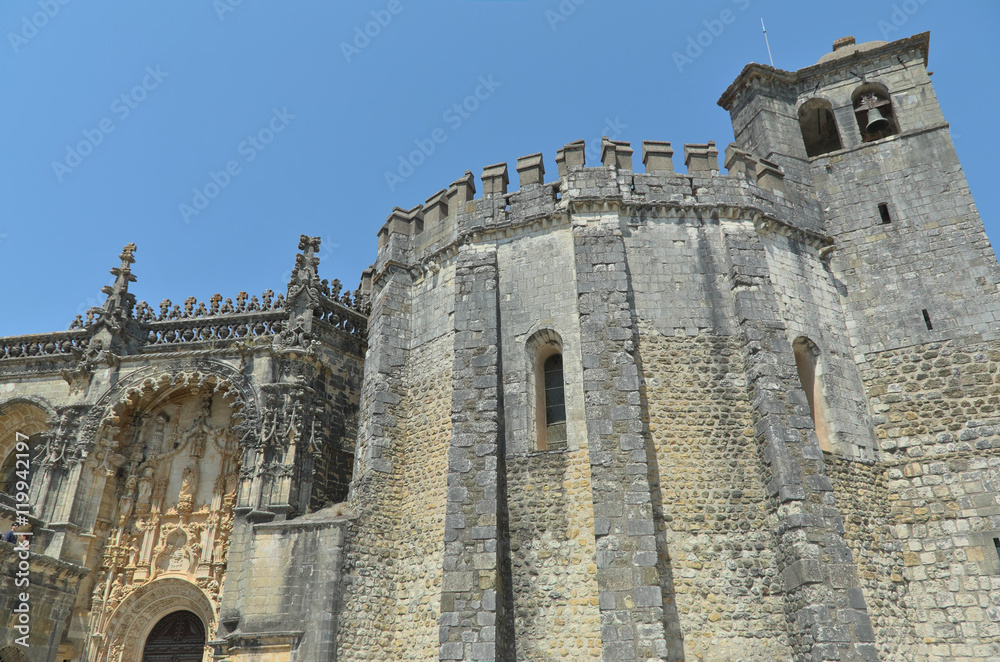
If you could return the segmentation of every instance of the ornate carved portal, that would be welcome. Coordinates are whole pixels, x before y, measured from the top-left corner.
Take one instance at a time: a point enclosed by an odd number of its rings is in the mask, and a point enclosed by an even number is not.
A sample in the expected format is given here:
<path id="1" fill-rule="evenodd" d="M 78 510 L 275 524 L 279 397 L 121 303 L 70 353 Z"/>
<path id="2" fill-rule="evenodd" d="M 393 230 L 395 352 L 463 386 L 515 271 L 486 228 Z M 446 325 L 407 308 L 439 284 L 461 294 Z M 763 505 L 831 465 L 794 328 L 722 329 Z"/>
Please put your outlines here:
<path id="1" fill-rule="evenodd" d="M 159 623 L 165 618 L 179 611 L 191 612 L 209 631 L 214 627 L 216 605 L 204 591 L 185 579 L 170 577 L 146 583 L 137 588 L 123 600 L 105 625 L 104 645 L 92 654 L 91 659 L 113 662 L 142 662 L 145 646 Z M 198 661 L 211 660 L 211 649 L 206 646 L 203 638 L 201 646 L 201 656 L 193 659 Z"/>
<path id="2" fill-rule="evenodd" d="M 91 636 L 87 659 L 93 662 L 139 662 L 146 633 L 166 614 L 183 608 L 194 613 L 211 633 L 218 622 L 218 599 L 223 581 L 239 480 L 240 446 L 234 427 L 234 398 L 207 388 L 187 388 L 152 395 L 116 416 L 115 430 L 105 431 L 103 437 L 118 440 L 108 445 L 103 464 L 109 474 L 108 484 L 116 487 L 107 510 L 106 545 L 91 598 Z M 154 660 L 174 658 L 149 657 Z"/>

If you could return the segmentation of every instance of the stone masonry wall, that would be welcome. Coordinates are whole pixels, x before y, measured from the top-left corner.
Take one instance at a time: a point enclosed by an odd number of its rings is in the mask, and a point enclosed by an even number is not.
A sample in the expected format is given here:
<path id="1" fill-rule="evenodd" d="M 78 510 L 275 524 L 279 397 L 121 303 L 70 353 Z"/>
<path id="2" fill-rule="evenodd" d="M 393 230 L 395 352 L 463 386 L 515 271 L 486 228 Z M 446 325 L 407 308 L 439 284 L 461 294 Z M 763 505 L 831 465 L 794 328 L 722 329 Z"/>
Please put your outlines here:
<path id="1" fill-rule="evenodd" d="M 405 382 L 409 328 L 408 313 L 411 303 L 410 293 L 411 279 L 405 272 L 395 271 L 386 275 L 378 290 L 373 293 L 373 310 L 369 322 L 369 349 L 364 368 L 364 384 L 360 399 L 359 430 L 349 507 L 358 510 L 358 518 L 346 535 L 343 597 L 337 643 L 337 659 L 351 661 L 392 659 L 395 644 L 391 634 L 396 608 L 393 599 L 396 587 L 394 545 L 397 537 L 394 533 L 400 505 L 402 469 L 397 469 L 403 460 L 406 438 L 401 419 L 404 410 L 400 405 L 406 393 Z"/>
<path id="2" fill-rule="evenodd" d="M 827 453 L 825 457 L 827 474 L 833 486 L 833 494 L 844 519 L 844 539 L 852 553 L 869 608 L 877 647 L 882 660 L 895 660 L 906 654 L 914 654 L 913 643 L 916 639 L 912 624 L 906 621 L 906 603 L 907 587 L 903 574 L 903 555 L 904 543 L 896 537 L 890 510 L 890 501 L 887 487 L 888 473 L 882 463 L 857 461 Z"/>
<path id="3" fill-rule="evenodd" d="M 819 349 L 817 370 L 823 393 L 813 396 L 822 398 L 830 436 L 831 450 L 839 456 L 870 461 L 874 459 L 874 443 L 869 412 L 846 326 L 836 279 L 812 249 L 787 237 L 771 235 L 764 240 L 770 274 L 790 344 L 802 335 L 813 341 Z"/>
<path id="4" fill-rule="evenodd" d="M 408 389 L 398 405 L 391 409 L 398 418 L 393 475 L 379 476 L 380 507 L 367 513 L 353 530 L 349 548 L 348 595 L 341 614 L 339 660 L 437 659 L 446 486 L 447 446 L 450 433 L 452 337 L 450 333 L 409 352 L 405 376 Z"/>
<path id="5" fill-rule="evenodd" d="M 830 264 L 845 286 L 844 312 L 857 355 L 975 334 L 989 340 L 1000 336 L 1000 299 L 997 294 L 1000 271 L 946 129 L 942 129 L 865 147 L 852 153 L 820 159 L 812 167 L 822 206 L 829 208 L 827 232 L 835 238 L 837 247 Z M 877 204 L 888 203 L 892 223 L 882 224 Z M 927 329 L 922 312 L 926 308 L 934 329 Z"/>
<path id="6" fill-rule="evenodd" d="M 633 294 L 629 283 L 621 220 L 618 216 L 596 212 L 574 223 L 576 265 L 588 437 L 592 477 L 598 587 L 604 659 L 628 662 L 668 656 L 669 619 L 664 610 L 660 557 L 666 553 L 657 537 L 651 483 L 653 461 L 648 452 L 648 430 L 642 418 L 642 397 Z"/>
<path id="7" fill-rule="evenodd" d="M 666 336 L 695 336 L 701 333 L 734 334 L 735 330 L 725 273 L 725 263 L 717 229 L 700 223 L 697 218 L 681 219 L 650 219 L 630 228 L 631 232 L 625 239 L 637 315 Z"/>
<path id="8" fill-rule="evenodd" d="M 295 519 L 256 525 L 251 543 L 251 571 L 244 593 L 242 628 L 245 633 L 303 632 L 290 657 L 275 655 L 274 659 L 331 659 L 339 603 L 340 571 L 346 521 L 327 509 Z M 261 653 L 249 646 L 233 656 L 234 662 L 254 662 Z"/>
<path id="9" fill-rule="evenodd" d="M 703 336 L 691 338 L 663 336 L 647 324 L 641 326 L 640 345 L 650 427 L 659 475 L 659 484 L 652 487 L 661 500 L 658 532 L 665 536 L 670 558 L 664 560 L 672 583 L 664 606 L 678 617 L 686 660 L 769 660 L 790 658 L 781 583 L 774 557 L 775 540 L 768 527 L 764 486 L 761 479 L 739 343 L 735 337 Z"/>
<path id="10" fill-rule="evenodd" d="M 447 491 L 441 603 L 439 659 L 484 662 L 508 660 L 514 657 L 514 641 L 509 550 L 509 521 L 506 484 L 504 410 L 502 387 L 503 364 L 500 344 L 501 332 L 496 247 L 467 247 L 459 253 L 455 278 L 453 381 L 451 409 L 451 433 L 447 453 Z"/>
<path id="11" fill-rule="evenodd" d="M 535 374 L 535 356 L 527 350 L 529 338 L 541 329 L 554 331 L 561 337 L 566 398 L 568 435 L 585 444 L 581 358 L 572 235 L 568 228 L 520 237 L 518 241 L 498 244 L 497 257 L 500 264 L 499 283 L 503 336 L 505 423 L 508 453 L 521 454 L 536 449 L 535 406 L 533 395 Z"/>
<path id="12" fill-rule="evenodd" d="M 866 355 L 862 373 L 871 400 L 875 426 L 886 467 L 885 483 L 889 520 L 902 555 L 902 577 L 906 585 L 906 616 L 916 633 L 918 643 L 911 654 L 918 660 L 966 660 L 996 659 L 1000 654 L 1000 560 L 996 541 L 1000 534 L 1000 343 L 933 343 Z"/>
<path id="13" fill-rule="evenodd" d="M 572 660 L 600 658 L 601 653 L 590 462 L 586 436 L 581 353 L 574 264 L 573 236 L 566 224 L 519 237 L 517 241 L 501 242 L 497 248 L 502 325 L 510 538 L 517 660 Z M 535 403 L 532 395 L 536 361 L 528 339 L 541 330 L 554 331 L 561 340 L 567 420 L 567 449 L 549 452 L 535 452 Z"/>
<path id="14" fill-rule="evenodd" d="M 598 602 L 589 453 L 585 447 L 507 457 L 511 526 L 511 545 L 517 650 L 517 660 L 547 662 L 597 659 L 601 658 L 600 618 Z"/>
<path id="15" fill-rule="evenodd" d="M 432 660 L 437 658 L 446 495 L 447 451 L 451 430 L 451 399 L 453 334 L 447 334 L 410 352 L 407 396 L 404 400 L 402 425 L 406 435 L 403 460 L 399 465 L 403 473 L 400 508 L 394 550 L 397 588 L 395 596 L 394 659 Z"/>
<path id="16" fill-rule="evenodd" d="M 762 474 L 766 479 L 768 520 L 776 540 L 775 559 L 782 579 L 786 613 L 790 620 L 789 639 L 794 659 L 850 660 L 855 659 L 878 660 L 874 632 L 852 554 L 843 537 L 844 525 L 841 511 L 837 507 L 806 402 L 805 394 L 799 386 L 791 349 L 767 267 L 766 253 L 758 235 L 745 225 L 725 224 L 722 228 L 729 261 L 735 314 L 741 325 L 741 343 L 749 396 L 753 411 L 755 442 L 762 453 Z"/>
<path id="17" fill-rule="evenodd" d="M 336 352 L 323 348 L 323 369 L 318 372 L 315 388 L 322 395 L 325 419 L 329 427 L 324 431 L 326 443 L 321 456 L 315 464 L 311 508 L 315 510 L 329 504 L 341 502 L 346 499 L 353 470 L 353 454 L 358 428 L 358 397 L 360 392 L 363 372 L 363 351 L 353 339 L 341 343 L 342 352 Z"/>
<path id="18" fill-rule="evenodd" d="M 80 581 L 86 574 L 87 569 L 33 553 L 18 552 L 14 545 L 0 541 L 0 615 L 0 647 L 13 646 L 25 653 L 29 662 L 49 662 L 66 630 Z M 23 624 L 14 609 L 22 604 L 18 597 L 23 593 L 29 594 L 27 624 Z M 29 648 L 14 643 L 24 636 Z M 17 626 L 28 628 L 18 632 Z M 26 578 L 28 586 L 22 585 Z"/>

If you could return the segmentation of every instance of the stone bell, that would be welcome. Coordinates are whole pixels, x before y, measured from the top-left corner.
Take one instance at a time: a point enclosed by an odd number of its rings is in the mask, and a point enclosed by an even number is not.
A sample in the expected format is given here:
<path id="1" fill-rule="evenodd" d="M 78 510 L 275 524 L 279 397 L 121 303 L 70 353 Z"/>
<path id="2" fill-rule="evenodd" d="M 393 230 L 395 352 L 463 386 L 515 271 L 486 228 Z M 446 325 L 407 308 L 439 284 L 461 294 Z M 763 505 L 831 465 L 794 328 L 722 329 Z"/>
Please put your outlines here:
<path id="1" fill-rule="evenodd" d="M 878 108 L 871 108 L 868 112 L 868 122 L 866 126 L 866 131 L 870 133 L 877 133 L 889 127 L 889 121 L 880 112 Z"/>

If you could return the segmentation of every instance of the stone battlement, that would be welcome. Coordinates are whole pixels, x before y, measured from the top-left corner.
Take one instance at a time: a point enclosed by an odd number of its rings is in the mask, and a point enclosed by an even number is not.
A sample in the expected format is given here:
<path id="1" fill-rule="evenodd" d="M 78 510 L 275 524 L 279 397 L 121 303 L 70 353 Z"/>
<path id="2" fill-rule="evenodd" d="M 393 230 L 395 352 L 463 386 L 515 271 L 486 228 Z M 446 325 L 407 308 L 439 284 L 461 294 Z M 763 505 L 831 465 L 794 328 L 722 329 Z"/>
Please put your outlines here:
<path id="1" fill-rule="evenodd" d="M 587 167 L 584 141 L 573 141 L 556 151 L 557 180 L 548 182 L 542 153 L 518 157 L 515 168 L 520 187 L 511 191 L 507 162 L 485 166 L 480 177 L 481 192 L 478 198 L 475 178 L 470 171 L 410 209 L 394 208 L 378 232 L 380 265 L 388 262 L 407 265 L 435 257 L 447 246 L 462 242 L 465 236 L 495 228 L 511 228 L 566 214 L 588 201 L 599 200 L 635 208 L 637 216 L 657 215 L 650 210 L 668 207 L 689 209 L 716 206 L 745 209 L 744 217 L 767 216 L 777 225 L 797 226 L 823 244 L 830 242 L 821 233 L 820 213 L 814 201 L 805 197 L 799 190 L 788 191 L 781 166 L 730 145 L 724 151 L 726 174 L 720 173 L 719 152 L 714 142 L 683 145 L 686 174 L 673 171 L 673 148 L 668 141 L 643 141 L 641 159 L 645 171 L 636 171 L 630 142 L 602 139 L 601 164 Z M 407 237 L 405 244 L 389 245 L 392 236 Z M 791 213 L 792 205 L 807 212 Z"/>

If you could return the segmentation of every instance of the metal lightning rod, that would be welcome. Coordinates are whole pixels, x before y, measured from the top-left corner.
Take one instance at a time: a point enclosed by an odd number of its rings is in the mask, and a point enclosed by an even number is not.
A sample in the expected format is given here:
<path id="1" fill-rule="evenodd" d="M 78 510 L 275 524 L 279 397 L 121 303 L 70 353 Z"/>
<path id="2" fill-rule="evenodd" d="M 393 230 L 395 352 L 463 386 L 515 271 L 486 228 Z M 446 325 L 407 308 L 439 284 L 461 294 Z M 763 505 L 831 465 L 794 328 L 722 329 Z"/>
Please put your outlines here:
<path id="1" fill-rule="evenodd" d="M 774 66 L 769 45 L 763 18 L 761 18 L 762 29 L 764 36 L 767 49 L 769 57 L 770 64 L 773 68 Z"/>

